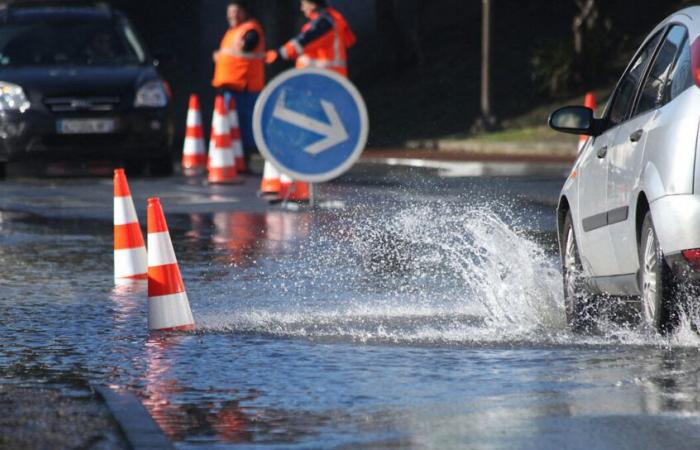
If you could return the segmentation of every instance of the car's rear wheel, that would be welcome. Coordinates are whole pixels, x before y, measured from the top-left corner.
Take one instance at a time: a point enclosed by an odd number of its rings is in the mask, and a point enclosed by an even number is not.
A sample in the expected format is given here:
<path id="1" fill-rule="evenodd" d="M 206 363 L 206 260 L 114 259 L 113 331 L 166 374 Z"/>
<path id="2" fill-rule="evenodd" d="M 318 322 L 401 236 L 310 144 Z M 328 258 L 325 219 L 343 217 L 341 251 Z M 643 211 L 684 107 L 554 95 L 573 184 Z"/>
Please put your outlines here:
<path id="1" fill-rule="evenodd" d="M 567 323 L 573 330 L 578 331 L 589 329 L 595 316 L 595 306 L 592 301 L 591 295 L 587 292 L 586 283 L 576 241 L 571 213 L 567 212 L 562 235 L 563 239 L 561 244 L 565 310 Z"/>
<path id="2" fill-rule="evenodd" d="M 641 321 L 652 329 L 663 332 L 669 331 L 672 327 L 671 318 L 671 308 L 674 286 L 671 272 L 663 257 L 653 224 L 650 212 L 647 212 L 643 221 L 639 251 L 640 268 L 639 277 L 639 286 L 641 294 Z"/>

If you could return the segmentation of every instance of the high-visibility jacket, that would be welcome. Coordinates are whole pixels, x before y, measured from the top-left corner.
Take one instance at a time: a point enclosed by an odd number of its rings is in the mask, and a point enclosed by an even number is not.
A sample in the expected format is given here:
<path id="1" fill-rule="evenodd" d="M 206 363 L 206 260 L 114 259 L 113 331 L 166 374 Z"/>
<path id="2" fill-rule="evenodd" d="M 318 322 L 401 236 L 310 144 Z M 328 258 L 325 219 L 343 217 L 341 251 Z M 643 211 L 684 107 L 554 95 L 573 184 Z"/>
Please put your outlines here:
<path id="1" fill-rule="evenodd" d="M 221 41 L 220 50 L 216 58 L 214 76 L 212 82 L 213 87 L 230 89 L 237 91 L 259 92 L 263 89 L 265 82 L 264 68 L 265 46 L 265 37 L 261 26 L 256 20 L 250 19 L 228 30 Z M 252 30 L 257 31 L 259 38 L 256 47 L 251 51 L 243 51 L 245 34 Z"/>
<path id="2" fill-rule="evenodd" d="M 329 69 L 347 77 L 347 49 L 355 44 L 356 38 L 342 14 L 333 8 L 327 7 L 314 12 L 307 23 L 302 28 L 301 33 L 284 45 L 280 50 L 280 55 L 285 59 L 296 59 L 296 68 L 315 67 Z"/>

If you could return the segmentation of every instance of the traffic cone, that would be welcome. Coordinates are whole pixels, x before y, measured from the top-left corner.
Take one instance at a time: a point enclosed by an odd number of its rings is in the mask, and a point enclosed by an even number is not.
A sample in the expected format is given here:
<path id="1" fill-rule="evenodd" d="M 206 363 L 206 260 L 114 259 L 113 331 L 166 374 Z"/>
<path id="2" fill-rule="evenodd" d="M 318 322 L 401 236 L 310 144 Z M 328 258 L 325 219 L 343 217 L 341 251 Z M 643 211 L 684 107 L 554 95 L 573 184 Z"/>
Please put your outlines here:
<path id="1" fill-rule="evenodd" d="M 147 280 L 147 254 L 142 233 L 128 185 L 124 169 L 115 169 L 114 174 L 114 275 L 116 284 L 121 284 L 135 280 Z"/>
<path id="2" fill-rule="evenodd" d="M 227 117 L 227 114 L 223 97 L 219 95 L 216 98 L 212 122 L 212 131 L 210 143 L 208 166 L 209 171 L 207 180 L 211 183 L 235 183 L 237 176 L 237 172 L 235 164 L 235 158 L 231 142 L 231 133 Z"/>
<path id="3" fill-rule="evenodd" d="M 596 107 L 596 103 L 594 95 L 592 92 L 587 92 L 584 99 L 584 106 L 589 108 L 595 111 Z M 589 136 L 581 135 L 579 139 L 578 150 L 580 153 L 589 138 Z"/>
<path id="4" fill-rule="evenodd" d="M 305 202 L 309 202 L 310 198 L 310 192 L 309 183 L 301 181 L 295 181 L 283 173 L 280 177 L 280 196 L 284 201 Z"/>
<path id="5" fill-rule="evenodd" d="M 195 326 L 184 285 L 174 251 L 160 201 L 158 198 L 148 198 L 148 278 L 149 330 L 184 331 L 194 330 Z"/>
<path id="6" fill-rule="evenodd" d="M 247 171 L 247 167 L 242 144 L 240 127 L 235 100 L 232 96 L 229 100 L 228 116 L 231 138 L 231 144 L 233 149 L 235 161 L 235 165 L 238 173 L 245 172 Z"/>
<path id="7" fill-rule="evenodd" d="M 190 96 L 187 116 L 186 133 L 183 148 L 182 166 L 183 172 L 187 175 L 191 175 L 203 172 L 206 166 L 207 159 L 203 133 L 199 99 L 195 93 Z"/>
<path id="8" fill-rule="evenodd" d="M 264 198 L 273 199 L 279 198 L 281 187 L 280 174 L 273 164 L 266 160 L 264 166 L 263 175 L 260 187 L 260 196 Z"/>

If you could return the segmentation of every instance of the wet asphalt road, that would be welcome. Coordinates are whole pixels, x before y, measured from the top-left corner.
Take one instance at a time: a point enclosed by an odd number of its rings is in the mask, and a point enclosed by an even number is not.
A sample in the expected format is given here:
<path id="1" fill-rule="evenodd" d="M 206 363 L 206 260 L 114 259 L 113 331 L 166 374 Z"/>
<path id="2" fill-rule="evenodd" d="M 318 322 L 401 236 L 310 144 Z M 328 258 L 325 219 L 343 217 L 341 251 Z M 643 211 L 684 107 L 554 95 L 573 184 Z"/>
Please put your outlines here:
<path id="1" fill-rule="evenodd" d="M 268 205 L 255 197 L 258 179 L 250 176 L 237 186 L 208 186 L 199 179 L 130 179 L 130 186 L 143 226 L 147 196 L 160 196 L 199 330 L 192 334 L 159 335 L 147 332 L 145 288 L 114 289 L 112 278 L 112 186 L 110 177 L 11 177 L 0 185 L 0 382 L 71 384 L 71 380 L 87 380 L 131 390 L 140 398 L 169 438 L 180 448 L 546 448 L 697 448 L 700 444 L 700 358 L 697 335 L 687 327 L 672 336 L 661 337 L 603 318 L 596 334 L 574 335 L 564 325 L 552 211 L 565 169 L 528 171 L 514 166 L 437 166 L 422 169 L 361 163 L 341 180 L 318 187 L 317 208 Z"/>

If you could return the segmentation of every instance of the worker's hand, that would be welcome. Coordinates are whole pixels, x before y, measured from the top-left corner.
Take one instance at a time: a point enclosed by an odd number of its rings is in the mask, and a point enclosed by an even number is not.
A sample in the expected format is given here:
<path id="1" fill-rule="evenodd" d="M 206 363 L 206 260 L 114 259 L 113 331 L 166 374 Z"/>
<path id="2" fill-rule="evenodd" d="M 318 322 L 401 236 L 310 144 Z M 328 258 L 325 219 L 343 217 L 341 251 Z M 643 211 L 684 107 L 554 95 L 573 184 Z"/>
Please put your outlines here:
<path id="1" fill-rule="evenodd" d="M 278 59 L 279 55 L 277 51 L 275 50 L 268 50 L 265 54 L 265 61 L 268 65 L 273 63 Z"/>
<path id="2" fill-rule="evenodd" d="M 215 62 L 217 62 L 220 52 L 221 51 L 217 50 L 212 53 L 212 60 Z"/>

